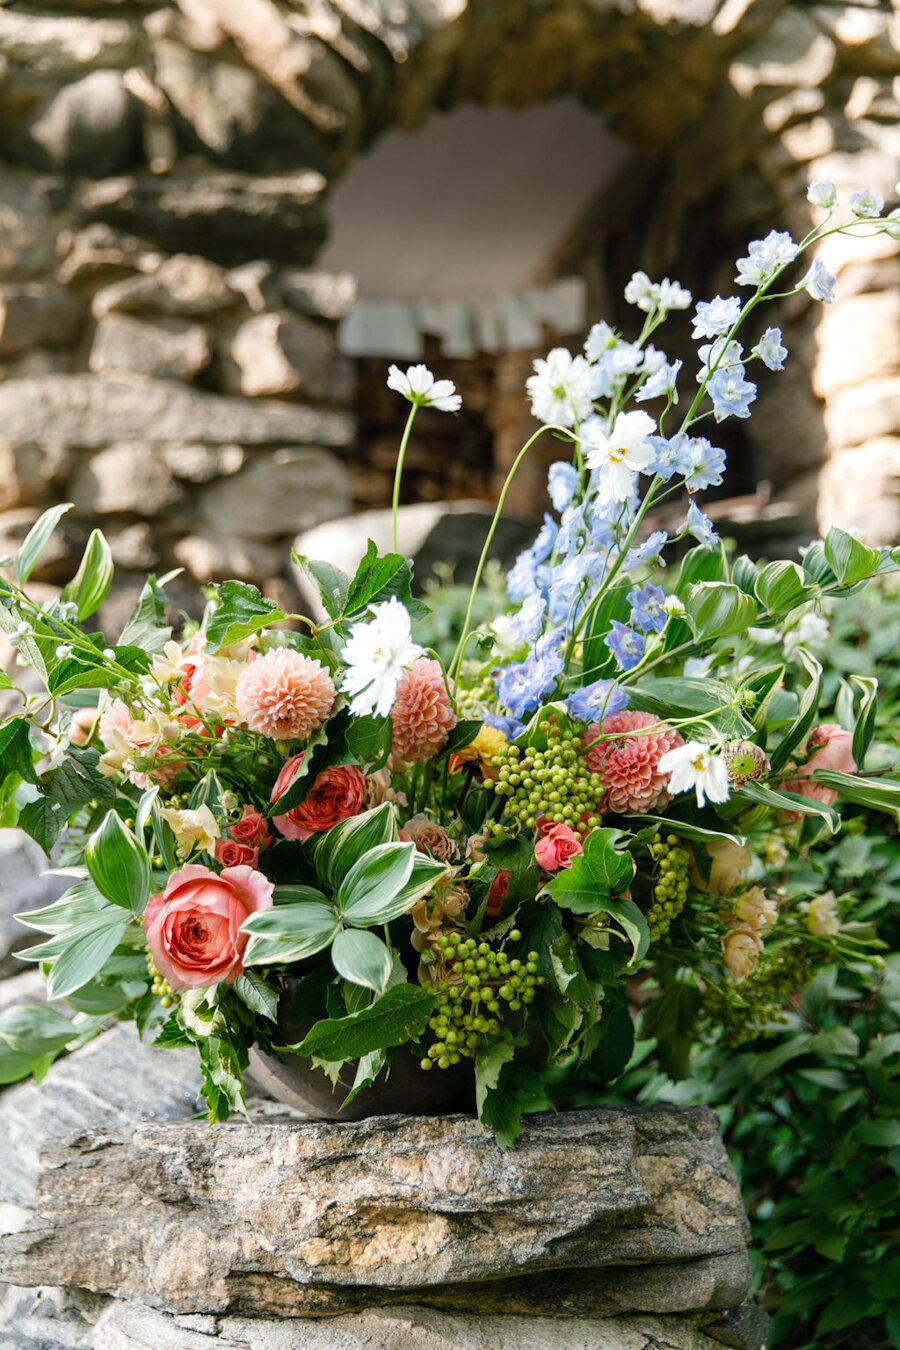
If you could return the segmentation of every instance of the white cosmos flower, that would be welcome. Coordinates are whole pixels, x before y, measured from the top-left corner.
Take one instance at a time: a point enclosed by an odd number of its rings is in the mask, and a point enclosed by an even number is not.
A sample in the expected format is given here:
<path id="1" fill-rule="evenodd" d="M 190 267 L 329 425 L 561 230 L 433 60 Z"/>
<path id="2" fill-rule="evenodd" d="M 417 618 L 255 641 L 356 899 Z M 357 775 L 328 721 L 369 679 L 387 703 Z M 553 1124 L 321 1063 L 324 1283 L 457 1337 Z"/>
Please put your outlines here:
<path id="1" fill-rule="evenodd" d="M 545 424 L 556 424 L 568 427 L 582 421 L 591 414 L 594 373 L 590 364 L 581 355 L 573 356 L 566 348 L 555 348 L 549 352 L 546 359 L 539 358 L 534 361 L 535 374 L 526 380 L 526 388 L 531 401 L 532 416 Z"/>
<path id="2" fill-rule="evenodd" d="M 611 433 L 604 432 L 600 418 L 585 427 L 586 464 L 598 473 L 601 492 L 620 502 L 626 501 L 632 491 L 634 471 L 645 471 L 655 458 L 655 452 L 647 438 L 656 432 L 656 424 L 649 415 L 641 411 L 617 414 Z"/>
<path id="3" fill-rule="evenodd" d="M 711 753 L 709 747 L 695 741 L 690 741 L 669 751 L 661 757 L 658 763 L 658 771 L 669 774 L 668 791 L 674 795 L 695 789 L 699 807 L 704 807 L 706 796 L 712 802 L 724 802 L 728 798 L 730 790 L 727 769 L 724 759 Z"/>
<path id="4" fill-rule="evenodd" d="M 400 393 L 414 405 L 433 407 L 440 411 L 457 412 L 461 406 L 461 396 L 456 393 L 454 383 L 449 380 L 435 380 L 433 374 L 424 364 L 410 366 L 405 374 L 395 365 L 390 365 L 387 383 L 389 388 Z"/>
<path id="5" fill-rule="evenodd" d="M 404 669 L 423 653 L 423 648 L 412 640 L 410 615 L 396 595 L 388 601 L 373 607 L 371 620 L 353 625 L 342 654 L 347 667 L 342 683 L 343 691 L 351 696 L 350 710 L 355 716 L 374 714 L 388 716 L 395 700 L 397 687 Z"/>

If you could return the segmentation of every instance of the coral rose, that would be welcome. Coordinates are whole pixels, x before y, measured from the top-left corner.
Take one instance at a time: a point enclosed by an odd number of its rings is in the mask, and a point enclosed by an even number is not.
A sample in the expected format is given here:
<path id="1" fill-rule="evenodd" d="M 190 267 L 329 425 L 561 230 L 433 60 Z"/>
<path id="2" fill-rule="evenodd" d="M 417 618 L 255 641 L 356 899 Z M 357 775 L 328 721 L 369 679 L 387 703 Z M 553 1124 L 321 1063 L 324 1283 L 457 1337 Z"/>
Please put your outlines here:
<path id="1" fill-rule="evenodd" d="M 287 838 L 305 840 L 313 834 L 326 831 L 341 821 L 362 811 L 366 801 L 366 779 L 356 766 L 329 767 L 319 774 L 305 800 L 285 814 L 275 817 L 273 822 L 278 831 Z M 303 755 L 297 755 L 288 760 L 281 772 L 270 797 L 273 802 L 287 790 Z"/>
<path id="2" fill-rule="evenodd" d="M 807 750 L 811 752 L 805 764 L 796 769 L 796 777 L 783 785 L 786 790 L 830 806 L 837 800 L 837 792 L 822 784 L 807 780 L 819 769 L 850 774 L 855 772 L 856 766 L 852 751 L 852 734 L 836 724 L 822 724 L 813 731 L 807 742 Z M 799 814 L 792 813 L 792 818 L 799 819 Z"/>
<path id="3" fill-rule="evenodd" d="M 497 919 L 501 913 L 503 902 L 508 893 L 511 876 L 511 869 L 499 868 L 493 879 L 488 895 L 485 910 L 485 919 Z"/>
<path id="4" fill-rule="evenodd" d="M 225 868 L 241 865 L 246 865 L 252 868 L 257 868 L 259 851 L 256 847 L 230 839 L 220 839 L 215 842 L 213 853 L 216 861 Z"/>
<path id="5" fill-rule="evenodd" d="M 562 867 L 570 867 L 574 857 L 583 853 L 583 846 L 580 837 L 567 825 L 560 823 L 555 824 L 548 822 L 541 826 L 542 836 L 535 844 L 535 857 L 540 867 L 547 871 L 554 871 Z"/>
<path id="6" fill-rule="evenodd" d="M 335 686 L 326 668 L 318 661 L 289 648 L 275 648 L 245 667 L 236 684 L 235 700 L 238 711 L 250 730 L 275 740 L 305 739 L 322 725 L 333 707 L 336 695 Z"/>
<path id="7" fill-rule="evenodd" d="M 227 829 L 227 834 L 234 840 L 242 844 L 261 850 L 266 848 L 272 843 L 272 836 L 265 818 L 258 812 L 248 805 L 244 805 L 241 818 Z"/>
<path id="8" fill-rule="evenodd" d="M 228 867 L 219 875 L 201 865 L 189 865 L 170 875 L 165 890 L 150 897 L 143 918 L 143 926 L 147 944 L 157 969 L 174 989 L 202 988 L 222 983 L 232 983 L 243 971 L 242 958 L 248 939 L 239 930 L 250 914 L 272 905 L 273 883 L 249 866 Z"/>
<path id="9" fill-rule="evenodd" d="M 617 739 L 591 744 L 601 732 L 596 722 L 590 725 L 582 738 L 582 746 L 587 748 L 584 758 L 588 769 L 601 777 L 605 790 L 600 806 L 601 813 L 644 813 L 657 807 L 666 790 L 669 776 L 658 770 L 659 760 L 669 751 L 684 744 L 681 734 L 654 715 L 643 712 L 626 710 L 604 718 L 602 724 L 603 735 L 617 735 Z"/>
<path id="10" fill-rule="evenodd" d="M 457 720 L 450 703 L 440 663 L 434 659 L 420 658 L 401 675 L 391 713 L 393 725 L 392 752 L 395 759 L 406 762 L 418 762 L 433 756 L 444 745 Z"/>

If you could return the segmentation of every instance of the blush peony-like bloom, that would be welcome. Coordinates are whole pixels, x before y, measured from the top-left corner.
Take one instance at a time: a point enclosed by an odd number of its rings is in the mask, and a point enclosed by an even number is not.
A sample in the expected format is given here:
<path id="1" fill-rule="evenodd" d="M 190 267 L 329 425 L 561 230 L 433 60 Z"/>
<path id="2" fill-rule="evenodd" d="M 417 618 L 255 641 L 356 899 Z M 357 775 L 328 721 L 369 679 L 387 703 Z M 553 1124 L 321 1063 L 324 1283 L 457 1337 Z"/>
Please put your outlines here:
<path id="1" fill-rule="evenodd" d="M 249 915 L 272 905 L 273 883 L 249 866 L 228 867 L 219 875 L 201 865 L 187 865 L 171 875 L 164 891 L 150 897 L 142 921 L 147 943 L 157 969 L 174 989 L 204 988 L 221 983 L 232 983 L 243 971 L 242 958 L 248 938 L 239 931 Z"/>
<path id="2" fill-rule="evenodd" d="M 417 762 L 433 756 L 445 743 L 457 720 L 447 692 L 440 663 L 430 658 L 420 658 L 414 662 L 412 668 L 401 675 L 391 713 L 393 725 L 392 754 L 398 761 Z"/>
<path id="3" fill-rule="evenodd" d="M 571 867 L 573 858 L 583 853 L 583 846 L 579 835 L 565 824 L 546 822 L 541 827 L 542 837 L 536 842 L 534 851 L 537 864 L 546 871 L 555 871 L 562 867 Z"/>
<path id="4" fill-rule="evenodd" d="M 736 982 L 740 982 L 749 976 L 756 967 L 763 944 L 757 929 L 749 924 L 733 924 L 723 939 L 723 957 L 725 965 Z"/>
<path id="5" fill-rule="evenodd" d="M 783 785 L 786 790 L 830 806 L 837 800 L 836 791 L 810 779 L 818 769 L 849 774 L 855 772 L 856 766 L 852 751 L 852 734 L 837 724 L 822 724 L 813 731 L 807 742 L 807 750 L 811 752 L 805 764 L 796 769 L 796 777 Z M 800 817 L 795 813 L 790 813 L 795 819 Z"/>
<path id="6" fill-rule="evenodd" d="M 658 805 L 667 788 L 667 775 L 659 770 L 659 761 L 665 753 L 683 744 L 682 735 L 656 717 L 643 712 L 625 710 L 603 719 L 602 733 L 622 738 L 590 745 L 600 733 L 600 727 L 594 722 L 582 736 L 582 746 L 590 746 L 585 755 L 587 768 L 600 776 L 606 790 L 600 805 L 601 812 L 640 813 L 649 811 Z"/>
<path id="7" fill-rule="evenodd" d="M 318 661 L 289 648 L 275 648 L 246 666 L 237 683 L 235 698 L 239 713 L 251 730 L 275 740 L 305 739 L 322 725 L 330 712 L 336 696 L 335 686 L 326 668 Z"/>
<path id="8" fill-rule="evenodd" d="M 329 767 L 319 774 L 305 800 L 284 814 L 273 818 L 273 824 L 284 837 L 303 841 L 316 833 L 324 832 L 346 818 L 359 814 L 365 807 L 367 786 L 365 777 L 355 766 Z M 294 777 L 302 755 L 297 755 L 288 760 L 278 777 L 270 798 L 274 802 L 285 792 Z"/>

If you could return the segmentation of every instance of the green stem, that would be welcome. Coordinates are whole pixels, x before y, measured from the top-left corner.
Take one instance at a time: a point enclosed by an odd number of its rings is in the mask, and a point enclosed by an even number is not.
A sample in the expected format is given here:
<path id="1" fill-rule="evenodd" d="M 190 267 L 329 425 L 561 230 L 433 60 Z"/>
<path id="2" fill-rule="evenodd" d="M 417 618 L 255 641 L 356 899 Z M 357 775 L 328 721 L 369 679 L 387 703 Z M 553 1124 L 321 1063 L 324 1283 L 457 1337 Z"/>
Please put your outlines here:
<path id="1" fill-rule="evenodd" d="M 448 679 L 452 678 L 457 671 L 469 634 L 471 621 L 478 588 L 493 538 L 500 518 L 507 493 L 516 472 L 525 455 L 538 438 L 548 432 L 556 432 L 573 440 L 573 435 L 570 429 L 550 424 L 541 427 L 532 435 L 519 452 L 504 482 L 481 555 L 472 585 L 462 631 L 458 644 L 448 670 Z"/>
<path id="2" fill-rule="evenodd" d="M 414 419 L 419 405 L 413 402 L 408 416 L 398 453 L 394 479 L 392 505 L 393 537 L 393 551 L 398 553 L 398 538 L 397 523 L 400 487 L 406 451 Z"/>

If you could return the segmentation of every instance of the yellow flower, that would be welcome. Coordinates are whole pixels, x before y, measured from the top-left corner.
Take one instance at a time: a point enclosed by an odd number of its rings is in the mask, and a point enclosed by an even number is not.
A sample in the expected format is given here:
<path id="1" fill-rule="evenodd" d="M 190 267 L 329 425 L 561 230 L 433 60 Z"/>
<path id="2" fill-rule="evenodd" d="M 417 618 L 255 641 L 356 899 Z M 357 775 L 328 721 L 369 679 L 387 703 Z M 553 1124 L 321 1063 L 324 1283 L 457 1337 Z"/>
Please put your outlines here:
<path id="1" fill-rule="evenodd" d="M 160 810 L 159 814 L 171 827 L 176 839 L 180 858 L 185 859 L 194 851 L 198 849 L 211 854 L 216 841 L 220 836 L 219 827 L 213 814 L 208 805 L 204 804 L 195 809 L 178 810 L 170 808 Z"/>
<path id="2" fill-rule="evenodd" d="M 485 779 L 496 780 L 499 775 L 499 769 L 495 767 L 493 762 L 496 755 L 507 743 L 506 738 L 500 730 L 483 724 L 474 739 L 467 745 L 453 754 L 450 759 L 450 770 L 456 773 L 463 764 L 473 763 L 477 765 L 481 778 Z"/>
<path id="3" fill-rule="evenodd" d="M 840 921 L 835 894 L 833 890 L 829 890 L 809 903 L 807 910 L 807 927 L 812 935 L 825 937 L 834 936 L 839 931 Z"/>

